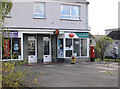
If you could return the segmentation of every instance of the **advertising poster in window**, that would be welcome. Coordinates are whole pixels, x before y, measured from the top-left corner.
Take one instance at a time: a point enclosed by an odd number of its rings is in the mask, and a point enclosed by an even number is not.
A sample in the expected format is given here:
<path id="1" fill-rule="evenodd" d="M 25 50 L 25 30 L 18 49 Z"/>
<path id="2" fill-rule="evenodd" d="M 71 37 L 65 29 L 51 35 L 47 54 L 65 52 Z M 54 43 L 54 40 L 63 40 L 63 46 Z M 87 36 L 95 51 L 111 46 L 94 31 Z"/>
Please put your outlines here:
<path id="1" fill-rule="evenodd" d="M 28 55 L 35 55 L 35 40 L 29 40 L 28 43 Z"/>
<path id="2" fill-rule="evenodd" d="M 4 30 L 6 31 L 2 32 L 5 38 L 10 38 L 8 37 L 13 38 L 17 38 L 18 36 L 18 31 L 14 30 L 9 30 L 11 31 Z"/>
<path id="3" fill-rule="evenodd" d="M 12 39 L 12 55 L 13 59 L 18 59 L 19 51 L 19 39 Z"/>
<path id="4" fill-rule="evenodd" d="M 10 54 L 11 56 L 10 47 L 10 40 L 8 39 L 4 39 L 3 44 L 3 57 L 2 55 L 3 59 L 10 59 L 11 58 Z"/>
<path id="5" fill-rule="evenodd" d="M 58 42 L 58 57 L 64 57 L 63 48 L 63 39 L 59 39 Z"/>

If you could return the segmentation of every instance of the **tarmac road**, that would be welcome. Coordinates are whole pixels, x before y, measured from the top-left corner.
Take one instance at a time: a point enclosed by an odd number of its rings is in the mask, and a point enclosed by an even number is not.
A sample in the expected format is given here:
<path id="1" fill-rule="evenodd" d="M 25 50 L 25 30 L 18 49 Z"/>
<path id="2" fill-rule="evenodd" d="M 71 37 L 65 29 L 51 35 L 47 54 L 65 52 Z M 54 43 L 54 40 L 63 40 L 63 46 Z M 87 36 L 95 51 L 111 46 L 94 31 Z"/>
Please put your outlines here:
<path id="1" fill-rule="evenodd" d="M 56 64 L 49 64 L 43 65 L 45 64 L 39 64 L 31 66 L 31 73 L 40 73 L 40 71 L 44 72 L 43 76 L 41 77 L 34 76 L 30 78 L 26 78 L 26 80 L 24 84 L 30 87 L 118 87 L 118 63 L 112 62 L 104 63 L 106 62 L 96 62 L 92 63 L 86 62 L 81 62 L 83 63 L 71 64 L 66 63 Z M 36 78 L 39 83 L 39 85 L 33 85 L 33 80 Z M 29 66 L 21 66 L 25 68 Z"/>

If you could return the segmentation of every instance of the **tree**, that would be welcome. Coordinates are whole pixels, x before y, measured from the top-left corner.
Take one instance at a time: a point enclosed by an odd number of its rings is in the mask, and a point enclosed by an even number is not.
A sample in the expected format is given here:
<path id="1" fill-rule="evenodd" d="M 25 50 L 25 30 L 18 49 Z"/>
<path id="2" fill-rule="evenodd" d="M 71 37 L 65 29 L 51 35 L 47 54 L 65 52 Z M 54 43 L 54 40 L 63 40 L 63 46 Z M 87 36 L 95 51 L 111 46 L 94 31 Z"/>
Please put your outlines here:
<path id="1" fill-rule="evenodd" d="M 1 0 L 0 3 L 0 32 L 2 32 L 3 34 L 4 30 L 5 20 L 5 16 L 7 16 L 10 12 L 12 8 L 13 4 L 12 4 L 11 0 Z M 7 28 L 6 27 L 6 29 L 7 29 Z"/>
<path id="2" fill-rule="evenodd" d="M 5 33 L 7 28 L 6 28 L 3 26 L 6 24 L 5 21 L 5 16 L 7 16 L 11 11 L 13 5 L 11 1 L 12 0 L 1 0 L 0 3 L 0 50 L 1 48 L 1 43 L 4 41 L 2 41 L 4 38 L 4 33 Z M 4 31 L 4 27 L 5 29 Z M 1 38 L 2 38 L 2 39 L 1 40 Z"/>
<path id="3" fill-rule="evenodd" d="M 4 39 L 4 35 L 6 32 L 7 28 L 6 28 L 3 26 L 6 24 L 5 21 L 5 16 L 7 16 L 10 12 L 13 5 L 11 1 L 12 0 L 1 0 L 0 3 L 0 49 L 2 49 L 2 43 Z M 0 59 L 1 57 L 1 56 L 0 54 Z M 4 31 L 4 27 L 5 29 Z M 1 53 L 1 50 L 0 52 Z"/>
<path id="4" fill-rule="evenodd" d="M 0 75 L 0 88 L 2 87 L 4 89 L 5 87 L 5 89 L 10 87 L 14 89 L 15 87 L 15 89 L 18 88 L 18 89 L 21 88 L 25 87 L 23 83 L 25 81 L 25 77 L 30 78 L 34 76 L 36 78 L 33 80 L 33 84 L 37 85 L 38 86 L 39 86 L 39 82 L 38 82 L 36 77 L 40 78 L 40 77 L 44 76 L 40 74 L 44 73 L 43 74 L 45 73 L 41 72 L 40 70 L 40 73 L 31 73 L 31 69 L 29 65 L 27 68 L 22 68 L 21 66 L 26 64 L 26 61 L 22 62 L 23 61 L 6 61 L 8 62 L 3 62 L 1 63 L 0 61 L 0 73 L 1 73 L 2 70 L 2 77 L 1 74 Z M 3 47 L 5 47 L 6 50 L 7 45 L 4 44 L 7 44 L 7 41 L 5 41 L 4 36 L 4 34 L 7 34 L 8 35 L 8 39 L 11 39 L 9 35 L 9 30 L 5 27 L 6 21 L 5 23 L 5 18 L 9 13 L 11 10 L 13 4 L 12 3 L 10 0 L 8 1 L 9 0 L 4 1 L 6 0 L 2 1 L 0 1 L 0 50 Z M 10 55 L 10 52 L 6 52 L 5 55 L 8 54 Z M 2 85 L 1 87 L 1 83 L 2 81 Z M 1 40 L 2 37 L 2 42 Z M 2 58 L 1 56 L 0 58 Z"/>
<path id="5" fill-rule="evenodd" d="M 104 58 L 105 50 L 109 45 L 109 44 L 113 42 L 113 39 L 107 36 L 102 35 L 104 36 L 98 35 L 97 35 L 95 39 L 96 45 L 95 49 L 96 53 L 97 58 L 98 56 L 102 61 Z"/>

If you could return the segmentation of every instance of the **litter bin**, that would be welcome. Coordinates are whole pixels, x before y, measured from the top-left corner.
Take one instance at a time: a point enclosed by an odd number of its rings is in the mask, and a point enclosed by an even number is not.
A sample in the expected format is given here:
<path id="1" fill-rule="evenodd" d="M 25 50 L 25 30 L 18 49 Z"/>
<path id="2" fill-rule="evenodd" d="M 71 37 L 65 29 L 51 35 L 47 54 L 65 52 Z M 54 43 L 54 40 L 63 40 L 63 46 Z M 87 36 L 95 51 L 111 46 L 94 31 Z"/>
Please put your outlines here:
<path id="1" fill-rule="evenodd" d="M 71 58 L 71 64 L 75 64 L 76 63 L 76 59 L 74 55 L 72 55 Z"/>

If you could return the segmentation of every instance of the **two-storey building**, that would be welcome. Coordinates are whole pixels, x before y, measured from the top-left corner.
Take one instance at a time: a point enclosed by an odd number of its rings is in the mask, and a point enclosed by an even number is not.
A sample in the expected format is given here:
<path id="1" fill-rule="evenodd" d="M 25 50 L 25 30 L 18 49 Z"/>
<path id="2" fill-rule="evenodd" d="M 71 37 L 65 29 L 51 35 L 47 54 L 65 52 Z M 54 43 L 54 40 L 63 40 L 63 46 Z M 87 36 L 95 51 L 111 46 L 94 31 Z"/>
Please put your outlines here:
<path id="1" fill-rule="evenodd" d="M 20 2 L 13 1 L 13 6 L 10 15 L 4 19 L 7 24 L 4 26 L 7 27 L 10 32 L 10 39 L 7 38 L 7 35 L 4 40 L 3 44 L 7 46 L 2 47 L 2 51 L 1 56 L 2 54 L 2 60 L 27 60 L 29 64 L 30 63 L 37 62 L 50 62 L 64 60 L 69 60 L 71 59 L 71 55 L 75 55 L 78 61 L 88 61 L 89 59 L 89 39 L 88 18 L 88 5 L 89 3 L 85 0 L 34 0 L 27 0 L 23 2 L 19 1 Z M 8 51 L 11 54 L 7 54 Z"/>

